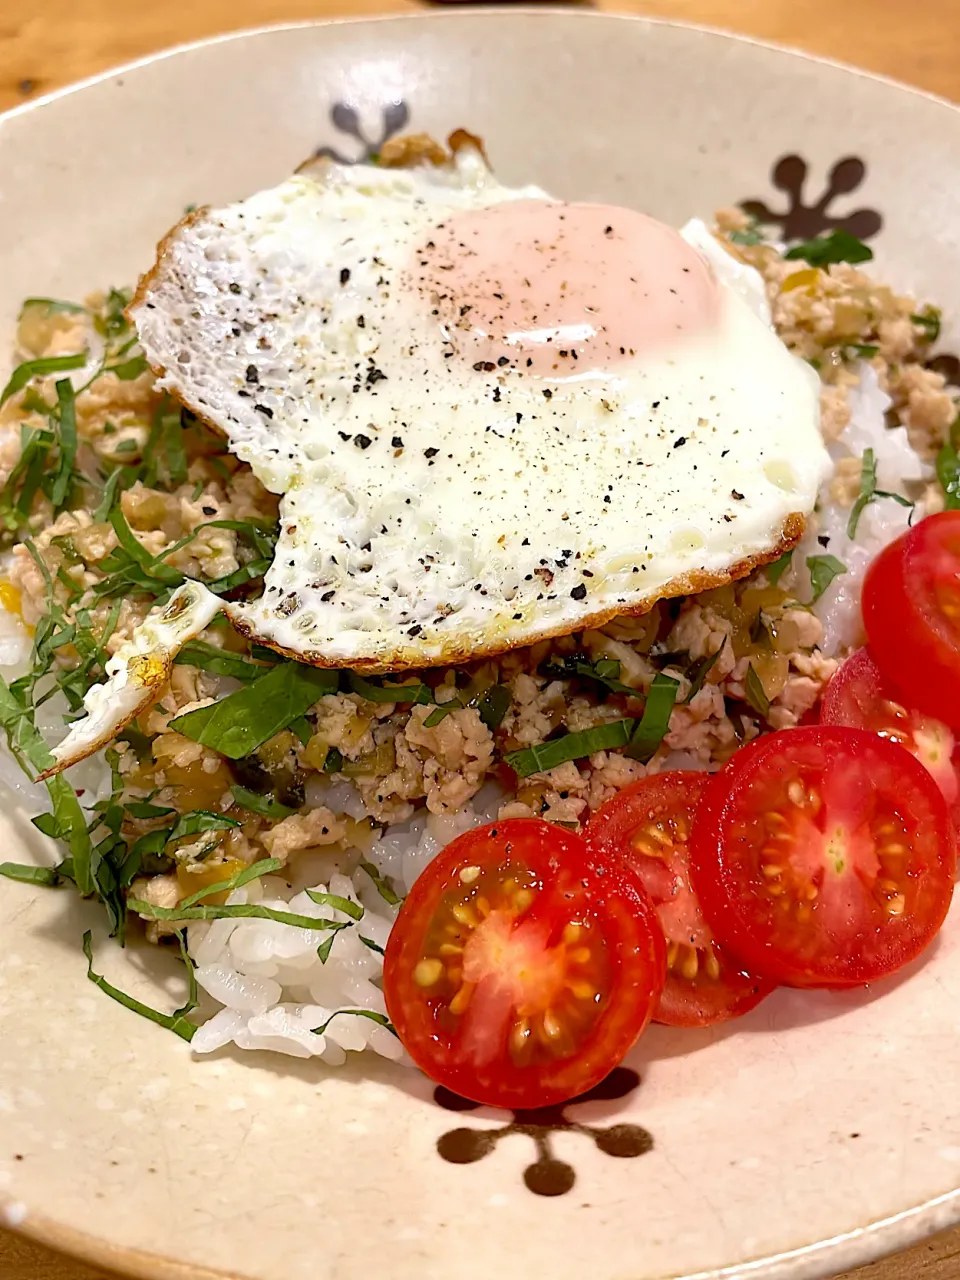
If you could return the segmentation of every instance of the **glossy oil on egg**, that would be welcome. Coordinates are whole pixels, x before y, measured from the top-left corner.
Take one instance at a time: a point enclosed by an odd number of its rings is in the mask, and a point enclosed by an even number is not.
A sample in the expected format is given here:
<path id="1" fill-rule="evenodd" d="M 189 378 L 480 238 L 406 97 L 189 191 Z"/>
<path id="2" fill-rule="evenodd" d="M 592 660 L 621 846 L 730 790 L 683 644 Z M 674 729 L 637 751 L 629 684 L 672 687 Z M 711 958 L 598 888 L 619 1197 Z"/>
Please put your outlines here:
<path id="1" fill-rule="evenodd" d="M 220 211 L 202 211 L 169 236 L 132 309 L 144 348 L 166 388 L 222 432 L 269 489 L 282 494 L 280 539 L 261 599 L 230 610 L 236 624 L 275 647 L 317 664 L 383 671 L 467 660 L 647 609 L 659 598 L 703 589 L 777 556 L 799 537 L 828 464 L 819 431 L 817 376 L 784 348 L 763 317 L 762 288 L 700 228 L 689 239 L 634 210 L 554 201 L 536 189 L 499 186 L 476 153 L 462 153 L 449 168 L 400 171 L 328 164 Z"/>

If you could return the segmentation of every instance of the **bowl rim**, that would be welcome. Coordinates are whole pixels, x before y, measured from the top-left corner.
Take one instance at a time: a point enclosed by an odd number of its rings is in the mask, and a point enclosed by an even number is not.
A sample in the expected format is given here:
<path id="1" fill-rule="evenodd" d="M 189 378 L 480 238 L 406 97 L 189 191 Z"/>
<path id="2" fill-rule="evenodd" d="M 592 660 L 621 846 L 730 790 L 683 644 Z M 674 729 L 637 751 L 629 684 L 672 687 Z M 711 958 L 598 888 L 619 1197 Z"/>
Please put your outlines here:
<path id="1" fill-rule="evenodd" d="M 523 3 L 505 7 L 489 4 L 453 9 L 310 19 L 255 25 L 171 45 L 59 87 L 0 113 L 0 127 L 84 90 L 176 56 L 214 46 L 280 32 L 342 26 L 452 24 L 479 17 L 504 23 L 519 18 L 558 19 L 568 22 L 639 25 L 653 31 L 664 28 L 712 37 L 839 71 L 960 114 L 960 103 L 897 79 L 829 57 L 714 26 L 637 13 L 622 13 Z M 937 1232 L 960 1224 L 960 1186 L 917 1205 L 821 1241 L 724 1267 L 661 1278 L 665 1280 L 825 1280 L 850 1267 L 858 1267 L 915 1245 Z M 21 1222 L 3 1221 L 10 1231 L 93 1266 L 105 1267 L 136 1280 L 241 1280 L 241 1276 L 107 1241 L 32 1210 Z"/>
<path id="2" fill-rule="evenodd" d="M 960 113 L 960 103 L 890 76 L 819 54 L 712 25 L 687 22 L 659 16 L 588 9 L 573 9 L 558 3 L 539 5 L 528 3 L 511 4 L 508 9 L 496 4 L 488 3 L 464 8 L 309 19 L 254 25 L 168 46 L 61 86 L 26 102 L 0 112 L 0 125 L 38 110 L 57 100 L 160 61 L 204 48 L 279 32 L 331 27 L 394 24 L 453 23 L 481 16 L 507 22 L 522 17 L 538 19 L 561 18 L 566 21 L 609 24 L 618 23 L 693 32 L 783 55 L 843 72 L 863 80 L 870 81 Z"/>

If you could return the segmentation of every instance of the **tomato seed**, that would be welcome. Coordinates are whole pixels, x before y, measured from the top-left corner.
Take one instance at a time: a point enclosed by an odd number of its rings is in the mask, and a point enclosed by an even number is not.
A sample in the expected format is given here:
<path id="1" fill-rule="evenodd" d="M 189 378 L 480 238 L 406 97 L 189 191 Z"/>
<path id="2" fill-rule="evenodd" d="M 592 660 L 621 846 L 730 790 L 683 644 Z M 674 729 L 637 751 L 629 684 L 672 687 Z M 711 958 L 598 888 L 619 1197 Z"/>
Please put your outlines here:
<path id="1" fill-rule="evenodd" d="M 435 985 L 444 974 L 444 964 L 437 958 L 426 958 L 419 961 L 414 970 L 413 976 L 417 986 L 426 987 Z"/>
<path id="2" fill-rule="evenodd" d="M 476 984 L 468 983 L 464 983 L 450 1002 L 449 1009 L 454 1015 L 459 1016 L 465 1012 L 470 1003 Z"/>

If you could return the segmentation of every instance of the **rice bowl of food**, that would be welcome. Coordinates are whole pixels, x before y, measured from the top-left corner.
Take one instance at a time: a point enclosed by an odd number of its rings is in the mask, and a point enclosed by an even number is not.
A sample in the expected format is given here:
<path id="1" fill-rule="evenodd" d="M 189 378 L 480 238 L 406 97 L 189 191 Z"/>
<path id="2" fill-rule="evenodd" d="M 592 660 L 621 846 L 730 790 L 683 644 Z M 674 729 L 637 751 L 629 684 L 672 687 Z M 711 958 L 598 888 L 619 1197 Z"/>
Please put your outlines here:
<path id="1" fill-rule="evenodd" d="M 960 973 L 950 909 L 956 865 L 960 651 L 953 624 L 960 496 L 957 362 L 950 352 L 960 261 L 938 176 L 960 149 L 955 109 L 851 72 L 717 35 L 643 21 L 518 13 L 282 29 L 196 46 L 2 120 L 0 152 L 23 191 L 3 206 L 5 357 L 0 416 L 4 518 L 0 642 L 9 838 L 0 867 L 4 1107 L 0 1186 L 11 1224 L 144 1275 L 355 1275 L 389 1248 L 392 1274 L 570 1274 L 602 1257 L 602 1274 L 825 1276 L 955 1219 L 948 1010 Z M 510 78 L 544 40 L 578 83 L 578 104 L 545 73 Z M 628 78 L 650 110 L 669 100 L 677 136 L 669 143 L 625 112 Z M 70 219 L 49 206 L 51 157 L 64 155 L 77 203 Z M 847 106 L 841 137 L 797 109 L 810 93 Z M 242 1213 L 265 1177 L 282 1240 Z M 924 125 L 928 154 L 905 160 L 893 141 Z M 320 1265 L 306 1243 L 319 1213 L 332 1244 Z M 485 35 L 496 21 L 513 40 L 494 60 Z M 759 124 L 750 105 L 761 90 L 778 104 Z M 680 60 L 699 86 L 680 92 L 670 71 Z M 252 115 L 250 76 L 274 109 Z M 80 1188 L 63 1171 L 80 1160 L 91 1170 Z M 469 58 L 472 80 L 437 71 Z M 849 1190 L 828 1197 L 840 1161 Z M 95 145 L 109 117 L 113 155 Z"/>

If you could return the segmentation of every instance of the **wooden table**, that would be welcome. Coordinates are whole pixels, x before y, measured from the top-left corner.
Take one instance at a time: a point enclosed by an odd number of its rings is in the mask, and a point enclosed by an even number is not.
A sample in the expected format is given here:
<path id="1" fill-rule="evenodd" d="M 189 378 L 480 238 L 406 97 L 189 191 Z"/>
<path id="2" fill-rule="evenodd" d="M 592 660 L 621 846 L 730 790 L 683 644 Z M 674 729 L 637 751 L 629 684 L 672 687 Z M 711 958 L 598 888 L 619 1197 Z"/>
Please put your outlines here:
<path id="1" fill-rule="evenodd" d="M 417 0 L 166 0 L 137 8 L 127 0 L 0 0 L 0 112 L 35 95 L 163 47 L 241 27 L 288 20 L 418 10 Z M 738 31 L 850 62 L 960 101 L 960 25 L 954 0 L 601 0 L 598 7 L 669 17 Z M 952 1280 L 960 1274 L 960 1233 L 958 1229 L 897 1257 L 850 1274 L 845 1280 Z M 107 1280 L 107 1276 L 0 1231 L 0 1277 L 4 1280 Z"/>

